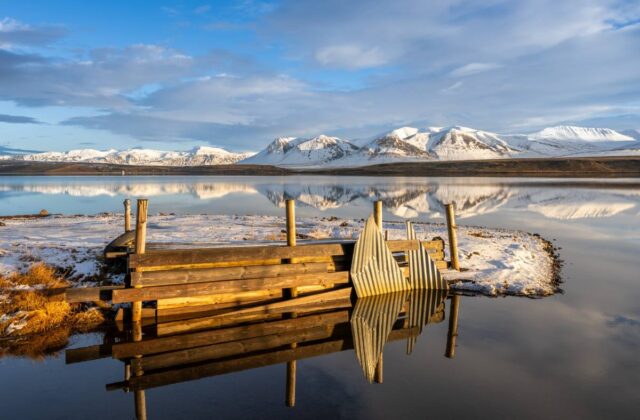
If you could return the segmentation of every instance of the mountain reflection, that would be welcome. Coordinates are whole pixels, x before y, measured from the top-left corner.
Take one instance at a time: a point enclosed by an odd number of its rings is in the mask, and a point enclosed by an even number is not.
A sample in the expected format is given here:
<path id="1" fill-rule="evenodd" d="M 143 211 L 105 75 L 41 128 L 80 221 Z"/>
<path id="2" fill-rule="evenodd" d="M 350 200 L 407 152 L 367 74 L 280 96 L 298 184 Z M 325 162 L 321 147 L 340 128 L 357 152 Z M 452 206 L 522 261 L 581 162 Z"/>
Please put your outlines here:
<path id="1" fill-rule="evenodd" d="M 233 194 L 262 196 L 278 207 L 283 207 L 286 199 L 293 198 L 298 204 L 323 211 L 382 200 L 384 207 L 391 213 L 400 218 L 441 217 L 444 213 L 444 203 L 456 202 L 457 216 L 463 218 L 496 212 L 499 208 L 532 211 L 553 219 L 572 219 L 609 217 L 623 212 L 637 211 L 640 200 L 640 190 L 636 184 L 624 183 L 603 188 L 598 183 L 586 181 L 575 181 L 533 182 L 467 179 L 432 179 L 420 180 L 380 178 L 349 179 L 343 182 L 340 178 L 320 178 L 306 177 L 286 178 L 248 177 L 241 179 L 236 177 L 227 179 L 220 178 L 210 181 L 180 179 L 181 183 L 168 178 L 159 181 L 152 179 L 109 179 L 105 181 L 51 181 L 47 180 L 35 182 L 31 180 L 6 182 L 0 185 L 0 196 L 25 193 L 53 195 L 69 197 L 136 197 L 187 196 L 192 200 L 218 200 Z"/>

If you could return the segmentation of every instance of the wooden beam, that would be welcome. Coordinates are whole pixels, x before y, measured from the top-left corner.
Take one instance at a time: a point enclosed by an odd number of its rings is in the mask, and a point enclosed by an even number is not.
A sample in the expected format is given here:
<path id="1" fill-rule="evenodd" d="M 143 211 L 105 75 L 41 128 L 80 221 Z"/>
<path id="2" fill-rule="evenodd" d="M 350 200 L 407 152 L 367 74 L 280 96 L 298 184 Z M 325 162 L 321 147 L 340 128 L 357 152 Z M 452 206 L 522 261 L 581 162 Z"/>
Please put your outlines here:
<path id="1" fill-rule="evenodd" d="M 218 315 L 203 317 L 182 321 L 171 322 L 157 325 L 157 335 L 167 335 L 190 331 L 220 327 L 226 325 L 253 320 L 258 320 L 264 317 L 295 311 L 300 312 L 306 310 L 337 309 L 350 306 L 351 287 L 338 289 L 307 296 L 235 310 Z"/>
<path id="2" fill-rule="evenodd" d="M 288 345 L 293 342 L 302 343 L 330 338 L 336 333 L 336 329 L 343 335 L 348 334 L 350 330 L 349 322 L 339 325 L 309 327 L 303 330 L 290 331 L 264 336 L 213 344 L 195 348 L 182 349 L 170 352 L 151 355 L 138 359 L 131 359 L 133 369 L 139 368 L 145 372 L 149 371 L 202 362 L 261 351 L 269 350 Z"/>
<path id="3" fill-rule="evenodd" d="M 333 312 L 307 315 L 291 319 L 281 319 L 272 321 L 190 333 L 164 337 L 155 337 L 138 342 L 123 342 L 113 344 L 111 350 L 113 357 L 120 359 L 129 358 L 137 354 L 144 355 L 161 353 L 233 341 L 280 334 L 290 331 L 298 331 L 320 326 L 327 326 L 349 322 L 349 311 L 341 309 Z"/>
<path id="4" fill-rule="evenodd" d="M 343 340 L 336 340 L 330 342 L 299 347 L 294 349 L 289 349 L 263 354 L 244 357 L 227 361 L 212 362 L 179 369 L 169 370 L 131 378 L 128 382 L 128 388 L 135 390 L 140 390 L 213 376 L 287 362 L 287 361 L 304 359 L 343 350 L 348 344 Z"/>
<path id="5" fill-rule="evenodd" d="M 308 285 L 321 285 L 325 286 L 339 284 L 347 284 L 349 280 L 349 271 L 329 273 L 315 273 L 276 277 L 268 277 L 251 279 L 231 280 L 226 280 L 204 283 L 193 283 L 153 287 L 119 289 L 112 291 L 112 303 L 118 303 L 181 297 L 204 295 L 209 295 L 217 293 L 233 293 L 264 289 L 287 288 Z"/>
<path id="6" fill-rule="evenodd" d="M 101 345 L 96 345 L 80 348 L 73 349 L 69 349 L 65 350 L 65 364 L 72 364 L 95 360 L 96 360 L 112 356 L 111 355 L 111 350 L 112 346 L 103 344 Z"/>
<path id="7" fill-rule="evenodd" d="M 143 254 L 130 254 L 129 259 L 129 268 L 158 267 L 165 267 L 232 262 L 239 261 L 285 259 L 311 257 L 345 256 L 351 258 L 355 241 L 347 241 L 343 242 L 314 244 L 301 244 L 294 247 L 277 245 L 263 246 L 228 247 L 169 250 L 151 250 Z M 416 240 L 395 240 L 386 242 L 391 252 L 398 252 L 418 249 L 420 242 Z M 422 246 L 428 249 L 442 249 L 441 242 L 437 240 L 424 242 Z"/>
<path id="8" fill-rule="evenodd" d="M 101 286 L 99 287 L 66 288 L 65 293 L 65 300 L 69 303 L 91 302 L 104 301 L 110 301 L 112 298 L 112 291 L 117 290 L 124 289 L 124 286 Z"/>
<path id="9" fill-rule="evenodd" d="M 302 263 L 282 265 L 265 265 L 193 269 L 135 272 L 131 273 L 131 284 L 145 287 L 154 286 L 221 281 L 222 280 L 231 280 L 252 279 L 264 277 L 275 277 L 313 273 L 318 273 L 331 271 L 335 271 L 336 267 L 336 263 L 330 263 L 322 262 L 320 263 Z"/>

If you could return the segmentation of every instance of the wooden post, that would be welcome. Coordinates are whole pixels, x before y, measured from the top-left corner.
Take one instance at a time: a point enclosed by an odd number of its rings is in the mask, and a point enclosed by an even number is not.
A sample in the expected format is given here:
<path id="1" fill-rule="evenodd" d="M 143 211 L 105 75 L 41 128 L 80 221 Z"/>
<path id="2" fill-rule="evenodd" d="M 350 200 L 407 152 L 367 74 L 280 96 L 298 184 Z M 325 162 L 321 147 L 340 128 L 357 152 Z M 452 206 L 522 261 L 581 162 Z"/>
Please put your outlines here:
<path id="1" fill-rule="evenodd" d="M 125 233 L 131 230 L 131 200 L 129 199 L 125 199 L 123 203 L 124 205 L 124 213 L 125 223 L 124 227 Z"/>
<path id="2" fill-rule="evenodd" d="M 374 219 L 380 230 L 382 231 L 382 201 L 378 200 L 374 202 Z"/>
<path id="3" fill-rule="evenodd" d="M 295 201 L 289 198 L 286 202 L 286 235 L 287 245 L 292 247 L 296 245 L 296 234 L 295 211 Z M 288 297 L 293 298 L 297 297 L 297 288 L 290 288 L 285 290 L 285 295 Z M 292 263 L 296 261 L 290 260 L 289 262 Z"/>
<path id="4" fill-rule="evenodd" d="M 146 250 L 146 233 L 147 219 L 148 199 L 137 199 L 137 213 L 135 237 L 135 254 L 144 254 Z M 142 301 L 132 302 L 132 320 L 135 322 L 139 322 L 142 317 Z"/>
<path id="5" fill-rule="evenodd" d="M 451 302 L 449 318 L 448 334 L 447 339 L 447 344 L 445 356 L 452 359 L 455 357 L 455 351 L 456 341 L 458 334 L 458 317 L 459 311 L 460 295 L 453 295 L 451 298 Z"/>
<path id="6" fill-rule="evenodd" d="M 451 264 L 451 268 L 455 270 L 460 271 L 459 260 L 458 256 L 457 235 L 457 225 L 456 225 L 454 209 L 455 204 L 446 204 L 446 215 L 450 252 Z"/>

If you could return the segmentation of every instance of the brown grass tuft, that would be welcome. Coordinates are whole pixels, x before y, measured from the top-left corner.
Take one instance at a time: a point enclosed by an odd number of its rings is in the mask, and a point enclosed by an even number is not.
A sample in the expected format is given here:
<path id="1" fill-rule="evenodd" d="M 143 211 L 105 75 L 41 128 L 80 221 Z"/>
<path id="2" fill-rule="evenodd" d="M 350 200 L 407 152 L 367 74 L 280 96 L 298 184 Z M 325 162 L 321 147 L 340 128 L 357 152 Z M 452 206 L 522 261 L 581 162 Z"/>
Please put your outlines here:
<path id="1" fill-rule="evenodd" d="M 7 276 L 0 276 L 0 315 L 7 314 L 16 315 L 0 323 L 0 356 L 9 354 L 33 356 L 34 355 L 48 353 L 50 349 L 65 347 L 69 334 L 76 332 L 85 332 L 95 328 L 105 321 L 103 313 L 97 308 L 79 304 L 70 304 L 55 297 L 51 290 L 68 286 L 68 282 L 58 276 L 53 268 L 39 263 L 34 265 L 25 273 L 18 273 Z M 25 323 L 22 327 L 9 334 L 8 328 L 14 322 Z"/>
<path id="2" fill-rule="evenodd" d="M 55 269 L 42 263 L 33 264 L 26 273 L 14 273 L 8 276 L 0 276 L 0 287 L 31 286 L 43 286 L 47 288 L 56 288 L 68 286 L 68 282 L 60 278 L 57 274 Z"/>

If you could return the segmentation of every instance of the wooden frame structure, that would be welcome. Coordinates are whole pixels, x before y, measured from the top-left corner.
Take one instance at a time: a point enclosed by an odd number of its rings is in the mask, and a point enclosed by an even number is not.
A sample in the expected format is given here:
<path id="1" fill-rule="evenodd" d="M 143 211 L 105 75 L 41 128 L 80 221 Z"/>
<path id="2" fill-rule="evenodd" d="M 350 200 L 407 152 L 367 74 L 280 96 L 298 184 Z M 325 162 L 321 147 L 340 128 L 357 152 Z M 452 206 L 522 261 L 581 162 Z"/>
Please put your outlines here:
<path id="1" fill-rule="evenodd" d="M 114 303 L 131 303 L 130 317 L 134 322 L 147 318 L 182 318 L 204 313 L 215 313 L 232 307 L 241 312 L 252 313 L 281 313 L 291 306 L 328 302 L 351 295 L 352 285 L 349 272 L 355 240 L 319 241 L 297 244 L 294 200 L 286 200 L 286 245 L 274 245 L 186 248 L 147 242 L 147 222 L 148 200 L 138 198 L 137 203 L 135 230 L 131 231 L 130 202 L 125 200 L 125 233 L 111 243 L 106 253 L 107 257 L 126 257 L 128 273 L 124 287 L 112 287 L 67 289 L 66 296 L 69 302 L 104 300 Z M 448 268 L 449 264 L 444 260 L 445 244 L 443 239 L 435 238 L 427 241 L 411 240 L 387 240 L 386 244 L 403 271 L 404 278 L 409 278 L 408 256 L 410 252 L 424 248 L 439 270 Z M 452 254 L 457 265 L 457 254 L 452 206 L 446 206 Z M 374 219 L 382 230 L 382 203 L 378 200 L 374 205 Z M 121 312 L 118 319 L 126 316 Z"/>

